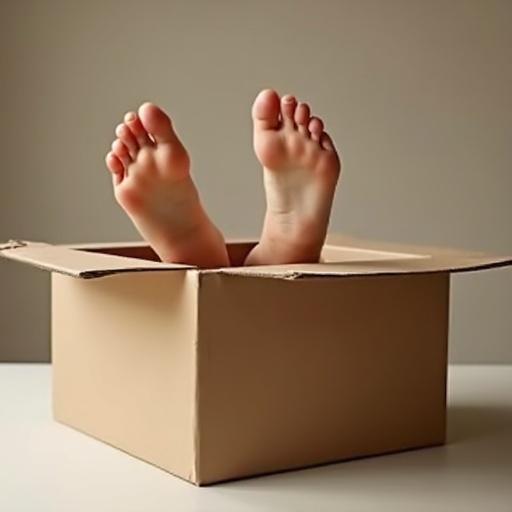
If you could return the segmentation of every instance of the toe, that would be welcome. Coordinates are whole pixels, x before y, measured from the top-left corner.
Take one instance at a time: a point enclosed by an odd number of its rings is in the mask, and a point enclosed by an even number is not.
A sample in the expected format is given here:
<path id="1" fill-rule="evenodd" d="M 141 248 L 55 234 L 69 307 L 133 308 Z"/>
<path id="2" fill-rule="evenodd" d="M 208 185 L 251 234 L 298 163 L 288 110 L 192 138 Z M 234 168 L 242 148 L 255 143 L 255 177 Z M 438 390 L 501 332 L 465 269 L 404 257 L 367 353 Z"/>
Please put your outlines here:
<path id="1" fill-rule="evenodd" d="M 154 104 L 150 103 L 144 103 L 139 109 L 138 113 L 142 125 L 148 134 L 152 136 L 156 143 L 168 143 L 176 141 L 176 135 L 173 129 L 171 120 L 167 114 Z"/>
<path id="2" fill-rule="evenodd" d="M 334 145 L 330 136 L 325 132 L 321 135 L 320 139 L 320 143 L 323 149 L 328 150 L 326 151 L 331 151 L 335 152 L 336 151 Z"/>
<path id="3" fill-rule="evenodd" d="M 139 118 L 136 113 L 132 112 L 128 112 L 124 118 L 124 123 L 130 130 L 138 143 L 139 147 L 147 146 L 153 144 L 142 124 Z"/>
<path id="4" fill-rule="evenodd" d="M 121 142 L 125 145 L 129 152 L 131 158 L 135 160 L 139 147 L 137 141 L 131 130 L 123 122 L 116 127 L 115 133 Z"/>
<path id="5" fill-rule="evenodd" d="M 108 168 L 113 176 L 113 180 L 115 185 L 119 184 L 122 180 L 124 175 L 124 166 L 120 159 L 112 152 L 109 152 L 106 156 L 105 160 Z"/>
<path id="6" fill-rule="evenodd" d="M 309 106 L 305 103 L 300 103 L 297 107 L 295 114 L 295 122 L 297 125 L 299 132 L 309 137 L 309 133 L 308 126 L 310 118 L 310 110 Z"/>
<path id="7" fill-rule="evenodd" d="M 254 102 L 252 109 L 252 116 L 256 127 L 263 130 L 273 130 L 278 128 L 280 123 L 279 119 L 280 113 L 280 102 L 278 94 L 274 90 L 266 89 L 259 93 Z"/>
<path id="8" fill-rule="evenodd" d="M 320 142 L 320 138 L 322 134 L 323 130 L 323 124 L 322 120 L 316 117 L 312 117 L 309 122 L 308 128 L 311 134 L 311 139 L 315 141 Z"/>
<path id="9" fill-rule="evenodd" d="M 285 95 L 281 100 L 281 113 L 284 126 L 294 127 L 295 123 L 294 122 L 294 117 L 297 105 L 297 102 L 294 96 L 289 95 Z"/>
<path id="10" fill-rule="evenodd" d="M 129 166 L 132 161 L 129 151 L 125 144 L 118 139 L 116 139 L 112 144 L 112 152 L 122 163 L 125 169 Z"/>
<path id="11" fill-rule="evenodd" d="M 120 173 L 124 173 L 124 166 L 120 159 L 112 152 L 114 151 L 110 151 L 106 156 L 105 160 L 108 168 L 111 172 L 115 174 Z"/>

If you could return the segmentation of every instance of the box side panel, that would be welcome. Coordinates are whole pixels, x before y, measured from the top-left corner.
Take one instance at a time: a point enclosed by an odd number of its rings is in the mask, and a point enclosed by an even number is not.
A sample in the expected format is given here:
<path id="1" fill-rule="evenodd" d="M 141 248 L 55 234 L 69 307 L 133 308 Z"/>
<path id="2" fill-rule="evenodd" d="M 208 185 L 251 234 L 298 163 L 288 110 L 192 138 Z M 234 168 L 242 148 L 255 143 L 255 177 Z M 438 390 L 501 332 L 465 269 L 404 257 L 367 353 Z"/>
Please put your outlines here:
<path id="1" fill-rule="evenodd" d="M 168 273 L 149 273 L 123 274 L 87 281 L 54 274 L 52 278 L 52 330 L 54 414 L 56 419 L 184 478 L 193 480 L 194 454 L 193 426 L 194 422 L 197 272 L 177 272 Z"/>
<path id="2" fill-rule="evenodd" d="M 420 275 L 365 277 L 288 281 L 208 275 L 201 281 L 199 305 L 199 482 L 205 483 L 322 463 L 444 443 L 445 432 L 446 363 L 449 274 L 425 274 Z"/>

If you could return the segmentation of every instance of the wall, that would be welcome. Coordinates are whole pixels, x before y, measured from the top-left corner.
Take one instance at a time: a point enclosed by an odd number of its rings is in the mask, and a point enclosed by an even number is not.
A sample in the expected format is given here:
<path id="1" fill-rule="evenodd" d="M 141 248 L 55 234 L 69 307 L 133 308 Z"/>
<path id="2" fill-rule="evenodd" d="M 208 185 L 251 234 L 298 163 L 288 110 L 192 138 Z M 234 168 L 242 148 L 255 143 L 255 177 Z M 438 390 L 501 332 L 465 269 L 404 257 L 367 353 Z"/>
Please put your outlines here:
<path id="1" fill-rule="evenodd" d="M 332 217 L 332 230 L 397 241 L 455 246 L 512 254 L 512 143 L 512 59 L 511 2 L 441 1 L 318 1 L 73 2 L 26 1 L 0 4 L 0 38 L 2 118 L 1 122 L 0 239 L 17 238 L 55 242 L 129 240 L 138 236 L 114 201 L 103 159 L 122 114 L 148 99 L 160 103 L 169 111 L 193 157 L 193 170 L 209 212 L 228 235 L 258 235 L 264 208 L 260 170 L 251 150 L 250 104 L 260 88 L 270 86 L 307 100 L 323 118 L 344 156 L 345 171 Z M 451 359 L 455 362 L 512 362 L 512 271 L 497 270 L 453 278 Z M 48 360 L 48 276 L 12 263 L 0 262 L 0 360 Z"/>

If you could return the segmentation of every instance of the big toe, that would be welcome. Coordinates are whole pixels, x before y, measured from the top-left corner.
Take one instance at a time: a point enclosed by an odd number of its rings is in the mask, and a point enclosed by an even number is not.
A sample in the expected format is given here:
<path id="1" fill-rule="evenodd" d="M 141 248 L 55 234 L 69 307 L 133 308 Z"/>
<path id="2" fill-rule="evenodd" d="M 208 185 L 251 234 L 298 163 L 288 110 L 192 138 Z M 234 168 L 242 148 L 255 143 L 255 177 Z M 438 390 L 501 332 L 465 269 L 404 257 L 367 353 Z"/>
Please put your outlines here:
<path id="1" fill-rule="evenodd" d="M 176 140 L 176 135 L 173 129 L 171 120 L 165 112 L 155 105 L 151 103 L 144 103 L 138 110 L 139 117 L 144 128 L 154 139 L 158 143 L 168 143 Z"/>
<path id="2" fill-rule="evenodd" d="M 252 109 L 252 116 L 256 127 L 262 129 L 270 130 L 271 129 L 276 129 L 279 125 L 280 103 L 280 98 L 276 91 L 267 88 L 259 93 L 254 102 Z"/>

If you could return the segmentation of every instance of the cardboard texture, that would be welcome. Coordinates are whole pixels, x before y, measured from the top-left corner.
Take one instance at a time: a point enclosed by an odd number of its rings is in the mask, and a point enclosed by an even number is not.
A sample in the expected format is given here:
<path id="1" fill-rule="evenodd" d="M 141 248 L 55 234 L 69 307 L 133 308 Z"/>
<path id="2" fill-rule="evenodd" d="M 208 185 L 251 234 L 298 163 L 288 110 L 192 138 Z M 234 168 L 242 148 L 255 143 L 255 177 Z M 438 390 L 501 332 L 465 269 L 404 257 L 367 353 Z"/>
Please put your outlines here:
<path id="1" fill-rule="evenodd" d="M 14 241 L 0 246 L 0 255 L 52 271 L 53 408 L 56 419 L 198 485 L 365 456 L 442 444 L 445 439 L 447 353 L 450 273 L 510 265 L 512 258 L 449 250 L 380 244 L 333 236 L 328 238 L 319 264 L 254 267 L 239 266 L 255 242 L 238 240 L 228 244 L 232 267 L 204 270 L 159 262 L 153 251 L 143 244 L 89 244 L 61 246 Z"/>

